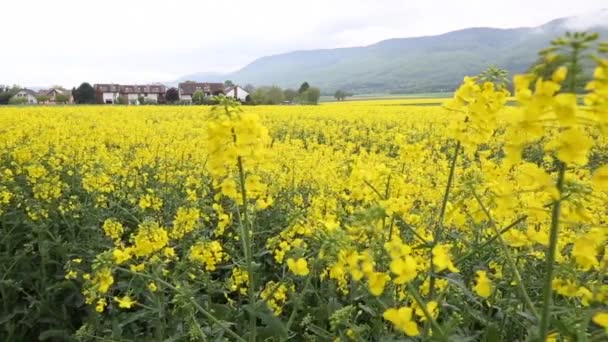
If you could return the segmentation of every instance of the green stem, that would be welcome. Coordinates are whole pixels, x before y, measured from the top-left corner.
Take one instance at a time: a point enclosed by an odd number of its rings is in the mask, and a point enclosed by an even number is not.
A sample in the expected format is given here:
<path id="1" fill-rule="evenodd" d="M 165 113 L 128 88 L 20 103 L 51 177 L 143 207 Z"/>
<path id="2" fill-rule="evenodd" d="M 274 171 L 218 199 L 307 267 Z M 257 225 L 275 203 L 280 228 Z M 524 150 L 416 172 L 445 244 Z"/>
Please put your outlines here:
<path id="1" fill-rule="evenodd" d="M 442 201 L 442 203 L 438 221 L 433 236 L 433 240 L 432 247 L 434 247 L 441 240 L 443 227 L 443 223 L 447 206 L 449 195 L 450 190 L 452 186 L 458 154 L 461 146 L 461 144 L 459 140 L 456 145 L 453 157 L 451 163 L 447 182 L 446 187 Z M 430 269 L 429 292 L 429 296 L 432 300 L 435 294 L 435 279 L 432 248 L 430 249 Z"/>
<path id="2" fill-rule="evenodd" d="M 294 321 L 298 311 L 302 303 L 302 298 L 299 298 L 299 299 L 296 303 L 292 312 L 292 313 L 289 318 L 286 326 L 286 330 L 289 331 L 290 328 Z M 303 289 L 301 293 L 301 297 L 304 297 L 310 284 L 313 275 L 309 275 L 306 280 L 306 282 Z"/>
<path id="3" fill-rule="evenodd" d="M 552 213 L 548 252 L 546 259 L 546 273 L 543 290 L 543 305 L 539 330 L 539 337 L 541 341 L 545 341 L 549 329 L 550 315 L 552 304 L 552 284 L 555 260 L 556 255 L 559 231 L 559 223 L 561 207 L 561 198 L 554 203 L 552 210 Z M 563 190 L 563 185 L 565 176 L 566 164 L 560 161 L 556 186 L 560 197 Z"/>
<path id="4" fill-rule="evenodd" d="M 244 339 L 233 331 L 221 321 L 214 316 L 199 304 L 193 297 L 189 295 L 185 295 L 181 290 L 169 283 L 159 278 L 143 273 L 133 272 L 128 269 L 120 267 L 115 268 L 117 269 L 130 274 L 135 275 L 154 280 L 162 284 L 166 287 L 174 291 L 183 295 L 189 300 L 192 305 L 211 321 L 216 324 L 220 327 L 228 334 L 234 338 L 238 341 L 242 342 L 246 342 Z"/>
<path id="5" fill-rule="evenodd" d="M 428 310 L 426 304 L 421 297 L 417 291 L 412 285 L 411 283 L 408 283 L 408 290 L 414 299 L 417 304 L 423 312 L 428 322 L 430 322 L 434 332 L 437 334 L 440 340 L 447 341 L 447 339 L 444 333 L 441 328 Z"/>
<path id="6" fill-rule="evenodd" d="M 492 237 L 481 244 L 477 246 L 475 246 L 473 250 L 455 260 L 455 264 L 458 264 L 475 254 L 482 250 L 487 246 L 495 241 L 505 233 L 514 227 L 521 222 L 523 222 L 529 216 L 524 215 L 502 229 L 496 234 Z"/>
<path id="7" fill-rule="evenodd" d="M 251 342 L 255 342 L 256 338 L 256 318 L 254 314 L 255 298 L 255 283 L 252 254 L 252 244 L 251 242 L 252 234 L 250 222 L 248 217 L 247 198 L 245 183 L 245 174 L 241 155 L 237 160 L 240 180 L 240 184 L 243 206 L 243 215 L 239 214 L 239 224 L 241 233 L 244 252 L 248 275 L 248 280 L 249 284 L 248 289 L 249 305 L 250 309 L 249 316 L 250 330 L 249 339 Z"/>
<path id="8" fill-rule="evenodd" d="M 474 189 L 471 189 L 474 196 L 489 221 L 490 225 L 493 229 L 507 260 L 507 264 L 508 264 L 511 271 L 514 275 L 516 279 L 518 289 L 519 289 L 524 305 L 526 305 L 536 318 L 539 318 L 538 313 L 535 308 L 533 303 L 529 296 L 524 284 L 516 263 L 509 249 L 502 238 L 501 234 L 498 230 L 497 226 L 490 213 L 477 194 Z"/>

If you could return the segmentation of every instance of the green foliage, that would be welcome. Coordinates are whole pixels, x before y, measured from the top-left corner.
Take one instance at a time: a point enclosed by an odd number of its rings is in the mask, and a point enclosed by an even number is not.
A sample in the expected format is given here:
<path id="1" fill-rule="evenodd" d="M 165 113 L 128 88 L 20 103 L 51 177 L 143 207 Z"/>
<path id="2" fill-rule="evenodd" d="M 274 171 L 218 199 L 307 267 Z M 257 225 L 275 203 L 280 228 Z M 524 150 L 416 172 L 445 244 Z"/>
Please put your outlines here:
<path id="1" fill-rule="evenodd" d="M 196 104 L 200 105 L 204 104 L 205 100 L 205 95 L 201 90 L 197 90 L 192 96 L 192 100 L 193 104 Z"/>
<path id="2" fill-rule="evenodd" d="M 23 105 L 28 103 L 28 101 L 26 97 L 22 97 L 12 96 L 8 102 L 9 105 Z"/>
<path id="3" fill-rule="evenodd" d="M 96 102 L 95 97 L 95 91 L 93 87 L 88 83 L 84 82 L 77 88 L 75 90 L 73 94 L 75 103 L 80 104 L 93 104 Z"/>
<path id="4" fill-rule="evenodd" d="M 584 86 L 591 78 L 590 73 L 585 71 L 591 63 L 593 57 L 590 53 L 584 51 L 589 47 L 600 37 L 597 33 L 567 33 L 562 37 L 551 41 L 551 47 L 540 51 L 538 61 L 528 70 L 539 78 L 546 79 L 550 79 L 555 71 L 562 66 L 567 68 L 568 72 L 565 84 L 574 84 L 575 92 L 582 93 L 585 91 Z M 567 52 L 574 48 L 580 50 L 580 54 L 576 56 L 577 62 L 573 64 L 575 55 Z"/>
<path id="5" fill-rule="evenodd" d="M 138 95 L 138 103 L 140 104 L 144 104 L 146 99 L 145 97 L 140 95 L 139 97 Z"/>
<path id="6" fill-rule="evenodd" d="M 2 301 L 0 308 L 0 341 L 67 341 L 80 326 L 89 311 L 85 307 L 76 282 L 65 279 L 64 265 L 77 255 L 91 255 L 90 245 L 103 244 L 98 228 L 100 211 L 90 207 L 87 215 L 65 219 L 58 210 L 52 210 L 47 224 L 32 224 L 25 210 L 11 210 L 4 213 L 0 222 L 0 295 Z M 33 200 L 32 193 L 25 192 L 19 195 L 29 201 Z M 75 182 L 73 191 L 77 192 L 82 191 L 79 184 Z M 25 182 L 25 176 L 19 176 L 16 181 Z"/>
<path id="7" fill-rule="evenodd" d="M 119 104 L 124 105 L 128 105 L 129 103 L 129 101 L 127 97 L 125 96 L 118 96 L 117 100 L 115 101 Z"/>
<path id="8" fill-rule="evenodd" d="M 267 91 L 265 97 L 265 103 L 268 104 L 278 104 L 282 103 L 284 99 L 284 95 L 282 89 L 277 86 L 271 86 Z"/>
<path id="9" fill-rule="evenodd" d="M 55 99 L 56 103 L 63 104 L 69 102 L 69 96 L 64 94 L 57 94 L 55 97 Z"/>
<path id="10" fill-rule="evenodd" d="M 15 85 L 11 87 L 7 86 L 0 85 L 0 105 L 4 105 L 9 104 L 9 100 L 22 88 L 16 85 Z"/>
<path id="11" fill-rule="evenodd" d="M 335 92 L 334 97 L 339 101 L 344 101 L 346 97 L 349 97 L 353 95 L 352 93 L 349 93 L 342 90 L 339 90 Z"/>
<path id="12" fill-rule="evenodd" d="M 179 101 L 179 93 L 177 88 L 173 87 L 172 87 L 168 89 L 166 93 L 166 101 L 169 103 L 174 103 L 178 101 Z"/>
<path id="13" fill-rule="evenodd" d="M 227 87 L 234 86 L 234 83 L 230 80 L 226 80 L 225 82 L 224 80 L 224 85 Z"/>
<path id="14" fill-rule="evenodd" d="M 36 99 L 38 103 L 38 104 L 42 104 L 50 100 L 50 97 L 46 95 L 38 95 L 37 97 L 36 95 Z"/>
<path id="15" fill-rule="evenodd" d="M 289 88 L 283 91 L 284 96 L 284 100 L 290 102 L 290 103 L 295 101 L 297 99 L 298 93 L 296 90 Z"/>
<path id="16" fill-rule="evenodd" d="M 282 89 L 276 86 L 271 86 L 269 87 L 259 87 L 254 90 L 250 95 L 252 100 L 254 104 L 259 104 L 274 105 L 281 104 L 285 98 L 284 93 Z"/>
<path id="17" fill-rule="evenodd" d="M 498 88 L 507 88 L 509 84 L 509 73 L 505 70 L 497 67 L 493 65 L 491 65 L 478 75 L 479 81 L 484 82 L 490 82 L 494 84 Z"/>
<path id="18" fill-rule="evenodd" d="M 298 94 L 300 94 L 300 95 L 307 91 L 310 87 L 311 86 L 307 83 L 309 82 L 303 82 L 300 86 L 299 91 L 298 89 Z"/>
<path id="19" fill-rule="evenodd" d="M 300 94 L 299 98 L 301 103 L 304 104 L 310 104 L 317 105 L 320 97 L 320 89 L 316 87 L 309 87 L 307 90 Z"/>

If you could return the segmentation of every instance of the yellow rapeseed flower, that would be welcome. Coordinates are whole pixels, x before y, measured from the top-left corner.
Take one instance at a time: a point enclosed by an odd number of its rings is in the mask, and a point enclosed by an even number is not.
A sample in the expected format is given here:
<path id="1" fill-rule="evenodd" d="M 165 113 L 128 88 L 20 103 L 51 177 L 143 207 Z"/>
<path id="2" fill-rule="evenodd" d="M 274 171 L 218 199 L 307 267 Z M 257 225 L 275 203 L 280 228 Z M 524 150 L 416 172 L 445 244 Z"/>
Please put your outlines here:
<path id="1" fill-rule="evenodd" d="M 136 304 L 136 300 L 135 302 L 130 296 L 126 295 L 122 296 L 124 297 L 114 297 L 114 300 L 118 303 L 119 307 L 120 308 L 129 309 L 134 305 Z"/>
<path id="2" fill-rule="evenodd" d="M 419 336 L 419 331 L 416 322 L 412 320 L 413 313 L 413 309 L 408 307 L 403 307 L 399 308 L 391 308 L 384 311 L 383 315 L 384 319 L 390 321 L 396 328 L 404 333 L 409 336 Z"/>
<path id="3" fill-rule="evenodd" d="M 296 275 L 301 276 L 305 276 L 309 274 L 309 271 L 308 264 L 305 258 L 299 258 L 294 260 L 293 258 L 289 258 L 287 261 L 287 265 L 290 270 Z"/>
<path id="4" fill-rule="evenodd" d="M 473 288 L 476 294 L 483 298 L 487 298 L 491 295 L 492 291 L 492 284 L 490 280 L 487 276 L 486 271 L 478 270 L 480 271 L 476 271 L 476 282 Z"/>

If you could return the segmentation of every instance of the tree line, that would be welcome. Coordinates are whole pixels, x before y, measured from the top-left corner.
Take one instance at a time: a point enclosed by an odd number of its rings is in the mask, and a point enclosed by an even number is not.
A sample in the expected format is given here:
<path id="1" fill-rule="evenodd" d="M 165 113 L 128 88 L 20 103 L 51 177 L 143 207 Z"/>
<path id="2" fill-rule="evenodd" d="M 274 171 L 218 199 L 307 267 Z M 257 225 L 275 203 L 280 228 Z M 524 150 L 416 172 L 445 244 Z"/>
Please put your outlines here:
<path id="1" fill-rule="evenodd" d="M 304 104 L 313 105 L 318 104 L 321 93 L 319 88 L 310 86 L 308 82 L 303 82 L 297 91 L 291 88 L 283 89 L 277 85 L 269 86 L 262 86 L 256 88 L 250 85 L 245 86 L 245 90 L 249 93 L 250 100 L 250 104 L 276 105 L 277 104 Z"/>
<path id="2" fill-rule="evenodd" d="M 303 82 L 297 90 L 289 88 L 283 89 L 277 86 L 265 86 L 255 87 L 252 85 L 246 85 L 243 89 L 249 93 L 244 104 L 255 105 L 301 104 L 311 105 L 318 104 L 321 93 L 320 89 L 317 87 L 310 86 L 308 82 Z M 95 90 L 91 84 L 87 82 L 83 82 L 80 86 L 74 87 L 71 91 L 75 104 L 96 104 Z M 0 105 L 5 104 L 20 104 L 11 102 L 17 100 L 14 96 L 17 92 L 23 88 L 16 85 L 11 87 L 0 85 Z M 197 91 L 192 96 L 192 103 L 201 105 L 210 104 L 214 104 L 215 100 L 211 97 L 207 96 L 201 91 Z M 178 89 L 174 87 L 169 87 L 165 94 L 165 99 L 168 104 L 181 104 Z M 69 99 L 68 95 L 58 94 L 56 98 L 56 102 L 61 103 L 67 103 Z M 41 104 L 49 100 L 48 96 L 40 95 L 36 98 Z M 128 104 L 127 99 L 119 97 L 117 100 L 119 104 Z M 233 85 L 232 81 L 229 80 L 224 83 L 228 86 Z M 147 104 L 144 100 L 139 103 Z"/>

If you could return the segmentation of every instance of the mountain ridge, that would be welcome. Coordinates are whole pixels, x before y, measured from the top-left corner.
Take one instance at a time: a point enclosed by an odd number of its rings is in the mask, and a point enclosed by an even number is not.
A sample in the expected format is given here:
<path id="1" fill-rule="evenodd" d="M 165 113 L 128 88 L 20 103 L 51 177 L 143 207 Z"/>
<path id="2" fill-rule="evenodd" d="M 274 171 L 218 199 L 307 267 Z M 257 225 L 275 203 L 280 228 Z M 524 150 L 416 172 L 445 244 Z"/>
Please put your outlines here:
<path id="1" fill-rule="evenodd" d="M 460 29 L 436 35 L 386 39 L 369 45 L 328 49 L 299 50 L 258 58 L 235 72 L 222 74 L 198 73 L 185 76 L 179 80 L 210 81 L 222 81 L 228 79 L 240 84 L 269 85 L 296 88 L 304 81 L 319 87 L 327 94 L 339 89 L 357 93 L 391 92 L 396 93 L 434 92 L 451 91 L 459 84 L 464 76 L 477 74 L 491 64 L 508 70 L 511 74 L 525 71 L 536 59 L 538 50 L 549 46 L 550 41 L 569 30 L 568 23 L 576 22 L 578 17 L 566 17 L 552 20 L 540 26 L 509 28 L 475 27 Z M 590 29 L 600 32 L 602 38 L 608 38 L 608 21 L 603 21 L 604 17 L 608 17 L 608 11 L 602 10 L 588 20 Z"/>

